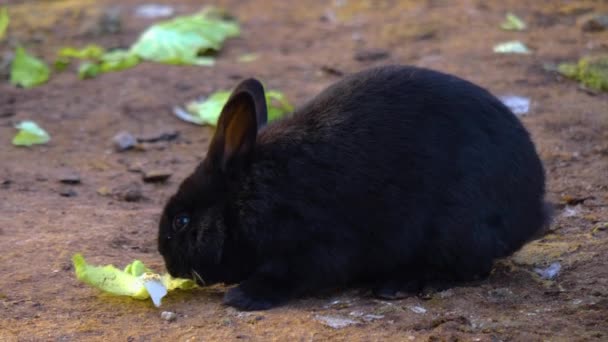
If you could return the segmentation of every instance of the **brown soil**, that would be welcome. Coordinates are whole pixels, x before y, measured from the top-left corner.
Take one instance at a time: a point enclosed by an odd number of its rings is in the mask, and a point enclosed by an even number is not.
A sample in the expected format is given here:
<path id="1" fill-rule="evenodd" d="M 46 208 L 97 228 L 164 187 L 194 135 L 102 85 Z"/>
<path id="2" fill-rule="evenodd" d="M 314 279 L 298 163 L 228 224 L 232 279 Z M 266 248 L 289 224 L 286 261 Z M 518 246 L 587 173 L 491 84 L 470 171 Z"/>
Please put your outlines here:
<path id="1" fill-rule="evenodd" d="M 2 81 L 0 86 L 0 341 L 32 340 L 183 341 L 245 340 L 520 341 L 608 341 L 608 95 L 590 93 L 542 68 L 544 64 L 608 51 L 608 32 L 583 33 L 580 23 L 588 13 L 608 12 L 608 3 L 597 1 L 443 1 L 219 1 L 242 21 L 243 35 L 226 43 L 215 67 L 179 67 L 145 63 L 132 69 L 81 82 L 73 72 L 57 73 L 46 85 L 29 90 L 17 89 Z M 302 103 L 343 74 L 386 63 L 409 63 L 454 73 L 485 86 L 498 95 L 514 93 L 532 98 L 531 113 L 521 118 L 532 133 L 547 170 L 549 198 L 561 205 L 550 235 L 525 247 L 520 253 L 498 265 L 489 280 L 442 292 L 390 302 L 375 300 L 366 293 L 355 291 L 293 301 L 287 306 L 263 312 L 241 313 L 221 305 L 222 286 L 168 295 L 159 310 L 149 302 L 109 296 L 76 280 L 69 258 L 79 251 L 92 263 L 123 265 L 137 258 L 160 272 L 164 266 L 155 246 L 157 219 L 163 203 L 204 155 L 211 130 L 184 123 L 171 115 L 171 107 L 221 88 L 230 88 L 242 77 L 257 76 L 273 88 L 284 90 L 296 105 Z M 80 46 L 94 42 L 108 47 L 127 46 L 153 21 L 133 17 L 133 8 L 144 1 L 30 1 L 8 0 L 12 16 L 11 39 L 19 39 L 31 51 L 51 62 L 58 48 L 67 44 Z M 139 135 L 178 130 L 181 137 L 171 142 L 151 144 L 143 151 L 114 152 L 110 138 L 123 129 Z M 53 136 L 46 146 L 19 148 L 10 145 L 15 121 L 33 118 Z M 124 16 L 122 31 L 116 34 L 87 34 L 104 8 L 119 4 Z M 536 53 L 530 55 L 494 55 L 493 44 L 512 39 L 524 40 Z M 497 27 L 509 9 L 521 15 L 530 26 L 526 32 L 504 32 Z M 143 184 L 141 174 L 130 170 L 166 169 L 174 173 L 165 184 Z M 559 260 L 563 269 L 555 281 L 541 280 L 533 271 Z M 336 330 L 319 322 L 318 315 L 349 318 L 359 323 Z M 373 61 L 357 61 L 354 54 L 384 48 L 389 57 Z M 180 15 L 199 9 L 200 1 L 188 0 L 173 4 Z M 63 185 L 57 180 L 65 172 L 78 172 L 83 182 L 78 185 Z M 140 187 L 144 198 L 135 202 L 124 201 L 124 190 Z M 159 317 L 162 310 L 177 312 L 177 320 L 168 324 Z M 261 58 L 249 63 L 237 63 L 238 56 L 256 52 Z M 59 195 L 73 189 L 73 198 Z"/>

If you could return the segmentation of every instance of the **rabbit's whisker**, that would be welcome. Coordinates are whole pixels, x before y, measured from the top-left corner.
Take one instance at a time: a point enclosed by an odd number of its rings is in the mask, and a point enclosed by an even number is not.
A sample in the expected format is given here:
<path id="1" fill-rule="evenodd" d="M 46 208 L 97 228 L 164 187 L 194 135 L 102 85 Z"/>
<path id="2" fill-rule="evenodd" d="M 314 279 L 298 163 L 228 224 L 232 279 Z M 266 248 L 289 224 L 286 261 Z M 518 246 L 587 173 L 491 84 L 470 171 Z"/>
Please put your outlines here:
<path id="1" fill-rule="evenodd" d="M 191 270 L 193 277 L 193 281 L 194 279 L 196 283 L 197 278 L 204 287 L 206 285 L 206 283 L 203 279 L 198 272 L 193 269 Z"/>

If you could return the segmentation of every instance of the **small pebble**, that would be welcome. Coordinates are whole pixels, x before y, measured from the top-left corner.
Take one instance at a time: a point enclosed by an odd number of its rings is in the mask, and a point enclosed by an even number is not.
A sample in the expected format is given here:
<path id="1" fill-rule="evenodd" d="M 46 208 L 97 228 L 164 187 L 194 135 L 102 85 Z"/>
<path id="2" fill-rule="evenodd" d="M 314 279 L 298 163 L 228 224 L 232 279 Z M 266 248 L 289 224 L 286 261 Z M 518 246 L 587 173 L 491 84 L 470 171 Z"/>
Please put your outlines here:
<path id="1" fill-rule="evenodd" d="M 121 199 L 122 199 L 127 202 L 137 202 L 143 199 L 143 193 L 140 186 L 138 185 L 136 186 L 131 186 L 125 189 L 124 190 L 120 195 Z"/>
<path id="2" fill-rule="evenodd" d="M 490 295 L 490 300 L 494 302 L 501 302 L 505 301 L 509 298 L 514 296 L 514 294 L 510 289 L 506 288 L 497 288 L 489 291 L 488 292 L 489 297 Z"/>
<path id="3" fill-rule="evenodd" d="M 111 194 L 111 190 L 107 187 L 106 186 L 102 186 L 97 189 L 97 194 L 101 195 L 102 196 L 107 196 Z"/>
<path id="4" fill-rule="evenodd" d="M 454 293 L 452 289 L 449 289 L 442 291 L 438 293 L 439 297 L 443 299 L 452 297 Z"/>
<path id="5" fill-rule="evenodd" d="M 120 32 L 122 27 L 122 21 L 121 12 L 120 8 L 116 7 L 112 7 L 105 10 L 99 19 L 98 23 L 97 34 L 114 34 Z"/>
<path id="6" fill-rule="evenodd" d="M 173 15 L 174 11 L 173 7 L 167 5 L 155 4 L 145 4 L 137 7 L 135 11 L 135 16 L 148 19 L 151 19 L 163 17 L 167 17 Z"/>
<path id="7" fill-rule="evenodd" d="M 161 183 L 166 181 L 171 177 L 172 173 L 170 172 L 158 170 L 152 170 L 150 171 L 145 171 L 143 174 L 143 181 L 149 183 Z"/>
<path id="8" fill-rule="evenodd" d="M 371 314 L 367 314 L 363 316 L 363 319 L 368 322 L 370 322 L 376 320 L 382 319 L 386 316 L 382 315 Z"/>
<path id="9" fill-rule="evenodd" d="M 173 312 L 167 311 L 163 311 L 161 314 L 161 318 L 166 321 L 168 322 L 172 322 L 176 320 L 177 318 L 177 314 Z"/>
<path id="10" fill-rule="evenodd" d="M 63 197 L 73 197 L 77 196 L 77 194 L 74 190 L 70 189 L 60 190 L 60 195 Z"/>
<path id="11" fill-rule="evenodd" d="M 536 268 L 535 271 L 541 278 L 548 280 L 552 280 L 556 278 L 559 273 L 561 269 L 561 265 L 559 262 L 555 262 L 548 266 L 549 267 L 543 269 L 539 268 Z"/>
<path id="12" fill-rule="evenodd" d="M 408 310 L 409 309 L 413 312 L 419 314 L 423 314 L 427 312 L 428 311 L 424 308 L 420 306 L 408 306 Z"/>
<path id="13" fill-rule="evenodd" d="M 354 58 L 356 60 L 361 62 L 374 61 L 380 60 L 388 58 L 390 54 L 387 50 L 381 49 L 369 49 L 365 50 L 362 50 L 355 53 Z"/>
<path id="14" fill-rule="evenodd" d="M 594 15 L 585 21 L 582 26 L 582 30 L 586 32 L 599 32 L 608 30 L 608 15 L 604 14 L 602 15 Z"/>
<path id="15" fill-rule="evenodd" d="M 120 152 L 128 150 L 136 146 L 137 144 L 137 139 L 132 135 L 129 132 L 123 131 L 115 135 L 112 140 L 115 148 L 118 152 Z"/>
<path id="16" fill-rule="evenodd" d="M 563 217 L 567 217 L 567 218 L 571 217 L 575 217 L 579 215 L 581 211 L 581 206 L 579 205 L 575 205 L 577 206 L 566 206 L 562 214 Z"/>
<path id="17" fill-rule="evenodd" d="M 146 143 L 152 143 L 164 141 L 170 141 L 174 140 L 178 138 L 180 134 L 178 131 L 170 131 L 166 132 L 162 132 L 154 134 L 139 136 L 135 139 L 139 142 Z"/>
<path id="18" fill-rule="evenodd" d="M 59 177 L 59 181 L 64 184 L 72 184 L 70 185 L 80 184 L 81 182 L 80 176 L 75 173 L 65 173 Z"/>
<path id="19" fill-rule="evenodd" d="M 326 316 L 316 315 L 316 320 L 327 326 L 328 326 L 334 329 L 340 329 L 348 326 L 351 325 L 357 324 L 358 322 L 354 320 L 346 318 L 331 316 Z"/>

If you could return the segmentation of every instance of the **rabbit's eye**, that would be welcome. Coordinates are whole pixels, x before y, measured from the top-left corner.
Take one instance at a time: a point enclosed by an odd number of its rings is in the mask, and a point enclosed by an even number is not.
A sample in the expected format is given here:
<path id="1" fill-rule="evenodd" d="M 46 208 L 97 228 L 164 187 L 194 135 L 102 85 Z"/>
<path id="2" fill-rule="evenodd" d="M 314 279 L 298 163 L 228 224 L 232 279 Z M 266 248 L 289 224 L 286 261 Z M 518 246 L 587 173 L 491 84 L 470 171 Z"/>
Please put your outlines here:
<path id="1" fill-rule="evenodd" d="M 174 230 L 178 231 L 182 230 L 187 227 L 190 222 L 190 218 L 188 215 L 184 214 L 180 214 L 175 217 L 173 222 L 173 226 Z"/>

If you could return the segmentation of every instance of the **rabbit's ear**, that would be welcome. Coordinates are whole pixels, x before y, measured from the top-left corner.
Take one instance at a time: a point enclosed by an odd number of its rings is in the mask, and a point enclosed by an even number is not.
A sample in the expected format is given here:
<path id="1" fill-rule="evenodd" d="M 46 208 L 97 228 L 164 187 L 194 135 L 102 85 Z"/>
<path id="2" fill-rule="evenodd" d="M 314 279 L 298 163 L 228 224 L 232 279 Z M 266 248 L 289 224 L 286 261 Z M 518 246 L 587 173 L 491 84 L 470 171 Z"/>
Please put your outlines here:
<path id="1" fill-rule="evenodd" d="M 248 79 L 243 81 L 236 87 L 223 109 L 217 124 L 217 129 L 209 148 L 207 160 L 208 166 L 216 170 L 226 171 L 230 168 L 242 168 L 250 161 L 255 145 L 258 130 L 266 124 L 267 118 L 267 111 L 264 90 L 262 84 L 254 79 Z"/>

